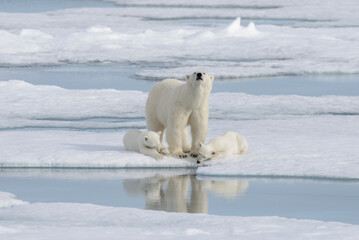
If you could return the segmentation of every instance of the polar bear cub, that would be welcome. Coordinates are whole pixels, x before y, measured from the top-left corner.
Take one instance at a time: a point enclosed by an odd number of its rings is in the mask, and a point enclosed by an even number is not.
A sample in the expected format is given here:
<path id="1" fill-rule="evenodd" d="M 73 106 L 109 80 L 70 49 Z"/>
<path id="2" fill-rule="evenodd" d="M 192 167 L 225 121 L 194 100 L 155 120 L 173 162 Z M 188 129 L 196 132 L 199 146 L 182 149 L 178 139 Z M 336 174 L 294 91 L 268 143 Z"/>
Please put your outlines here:
<path id="1" fill-rule="evenodd" d="M 133 151 L 152 157 L 158 160 L 163 158 L 163 154 L 160 154 L 161 150 L 161 145 L 160 140 L 161 132 L 146 131 L 142 131 L 133 129 L 128 131 L 125 135 L 123 139 L 123 142 L 126 150 Z"/>
<path id="2" fill-rule="evenodd" d="M 235 132 L 230 131 L 222 135 L 214 138 L 207 144 L 200 143 L 199 154 L 197 158 L 197 163 L 201 163 L 209 160 L 234 155 L 238 155 L 245 154 L 248 148 L 248 143 L 246 139 L 241 135 Z"/>

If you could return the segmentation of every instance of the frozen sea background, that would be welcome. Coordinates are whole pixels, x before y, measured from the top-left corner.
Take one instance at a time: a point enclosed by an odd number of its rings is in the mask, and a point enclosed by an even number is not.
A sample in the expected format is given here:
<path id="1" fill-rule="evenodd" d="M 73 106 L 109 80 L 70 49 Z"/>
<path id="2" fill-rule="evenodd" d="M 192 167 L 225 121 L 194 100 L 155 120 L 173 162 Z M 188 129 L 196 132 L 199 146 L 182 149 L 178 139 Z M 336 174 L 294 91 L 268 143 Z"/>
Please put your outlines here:
<path id="1" fill-rule="evenodd" d="M 117 239 L 119 235 L 127 239 L 147 239 L 153 236 L 160 239 L 204 238 L 251 239 L 356 239 L 359 234 L 358 213 L 359 137 L 359 31 L 358 4 L 353 0 L 302 1 L 266 0 L 248 1 L 145 1 L 112 1 L 78 0 L 52 1 L 0 1 L 0 189 L 0 239 L 102 239 Z M 124 151 L 122 141 L 125 131 L 131 128 L 145 129 L 144 106 L 148 91 L 156 81 L 170 77 L 184 79 L 184 75 L 201 68 L 216 77 L 210 100 L 210 119 L 208 139 L 230 130 L 238 131 L 248 139 L 251 148 L 244 157 L 233 157 L 198 166 L 193 159 L 182 160 L 170 158 L 159 161 L 134 153 Z M 187 212 L 200 212 L 209 214 L 191 214 Z M 186 213 L 167 213 L 162 211 L 182 212 Z"/>

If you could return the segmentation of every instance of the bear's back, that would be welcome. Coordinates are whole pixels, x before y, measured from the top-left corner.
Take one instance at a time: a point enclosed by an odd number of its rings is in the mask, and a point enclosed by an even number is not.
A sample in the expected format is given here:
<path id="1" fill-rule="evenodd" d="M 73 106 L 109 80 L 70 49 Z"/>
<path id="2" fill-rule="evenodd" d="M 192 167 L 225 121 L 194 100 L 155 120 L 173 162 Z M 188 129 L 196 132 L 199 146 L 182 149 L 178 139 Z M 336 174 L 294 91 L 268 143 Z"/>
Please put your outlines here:
<path id="1" fill-rule="evenodd" d="M 161 124 L 166 126 L 167 122 L 168 110 L 168 103 L 172 96 L 173 90 L 180 86 L 184 85 L 185 82 L 175 79 L 166 79 L 158 83 L 153 86 L 149 94 L 146 104 L 146 120 L 157 119 L 161 122 Z"/>
<path id="2" fill-rule="evenodd" d="M 161 88 L 159 89 L 166 91 L 164 92 L 169 92 L 173 89 L 184 84 L 185 84 L 185 82 L 175 79 L 166 79 L 156 84 L 153 88 Z M 152 93 L 152 90 L 151 91 Z"/>
<path id="3" fill-rule="evenodd" d="M 230 145 L 231 147 L 234 155 L 235 154 L 245 154 L 248 148 L 248 143 L 246 139 L 240 134 L 236 132 L 230 131 L 229 131 L 222 135 L 225 140 L 226 140 L 227 144 L 232 144 Z"/>

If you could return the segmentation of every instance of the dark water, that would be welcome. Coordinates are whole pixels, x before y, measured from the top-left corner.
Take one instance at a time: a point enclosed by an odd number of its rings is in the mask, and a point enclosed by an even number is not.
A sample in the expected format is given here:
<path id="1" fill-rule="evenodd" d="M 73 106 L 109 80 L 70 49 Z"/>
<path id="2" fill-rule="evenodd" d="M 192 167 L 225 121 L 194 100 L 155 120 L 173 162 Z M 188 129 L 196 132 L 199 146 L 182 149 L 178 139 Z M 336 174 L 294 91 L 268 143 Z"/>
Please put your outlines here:
<path id="1" fill-rule="evenodd" d="M 149 170 L 119 170 L 43 169 L 1 169 L 0 174 L 0 191 L 14 193 L 18 199 L 30 202 L 62 202 L 85 203 L 119 207 L 127 207 L 174 212 L 203 213 L 230 216 L 277 216 L 300 219 L 313 219 L 327 221 L 337 221 L 355 224 L 359 224 L 359 181 L 338 181 L 329 179 L 325 181 L 302 179 L 241 178 L 204 178 L 195 175 L 195 170 L 180 169 L 176 170 L 155 169 Z"/>

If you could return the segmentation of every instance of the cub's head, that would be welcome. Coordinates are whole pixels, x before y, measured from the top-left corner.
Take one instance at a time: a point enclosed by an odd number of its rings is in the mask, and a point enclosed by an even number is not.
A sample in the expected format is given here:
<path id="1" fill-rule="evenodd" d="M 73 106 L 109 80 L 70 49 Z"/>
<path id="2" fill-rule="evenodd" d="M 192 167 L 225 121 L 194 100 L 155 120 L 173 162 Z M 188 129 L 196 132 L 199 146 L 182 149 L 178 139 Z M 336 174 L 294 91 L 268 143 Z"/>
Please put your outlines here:
<path id="1" fill-rule="evenodd" d="M 217 153 L 216 152 L 210 145 L 206 145 L 202 143 L 199 143 L 200 147 L 199 149 L 199 153 L 197 159 L 197 163 L 199 164 L 205 161 L 208 161 L 215 158 Z"/>
<path id="2" fill-rule="evenodd" d="M 190 75 L 186 75 L 186 81 L 195 87 L 196 86 L 204 86 L 208 88 L 209 88 L 210 91 L 212 87 L 212 83 L 214 79 L 214 76 L 208 74 L 202 71 L 196 71 Z"/>
<path id="3" fill-rule="evenodd" d="M 160 152 L 160 145 L 161 147 L 160 139 L 161 131 L 157 132 L 149 131 L 144 131 L 141 136 L 141 140 L 143 145 L 148 148 L 158 150 L 156 151 Z"/>

